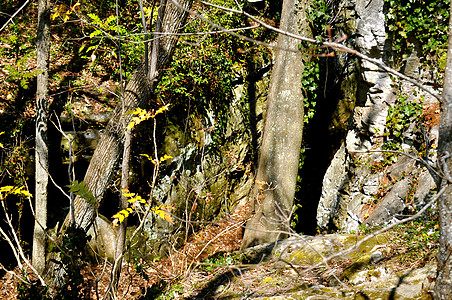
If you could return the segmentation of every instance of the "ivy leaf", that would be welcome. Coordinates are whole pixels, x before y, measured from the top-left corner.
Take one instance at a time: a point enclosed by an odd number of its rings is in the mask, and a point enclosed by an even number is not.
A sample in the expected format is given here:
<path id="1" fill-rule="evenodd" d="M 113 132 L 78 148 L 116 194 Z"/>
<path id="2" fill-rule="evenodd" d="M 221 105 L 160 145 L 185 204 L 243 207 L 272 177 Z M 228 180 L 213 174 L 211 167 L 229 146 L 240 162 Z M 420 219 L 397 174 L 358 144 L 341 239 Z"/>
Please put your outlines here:
<path id="1" fill-rule="evenodd" d="M 74 180 L 71 185 L 66 186 L 69 187 L 69 192 L 72 192 L 78 196 L 79 196 L 84 199 L 90 204 L 94 205 L 98 204 L 96 199 L 92 193 L 84 183 L 85 182 L 79 182 L 76 180 Z"/>

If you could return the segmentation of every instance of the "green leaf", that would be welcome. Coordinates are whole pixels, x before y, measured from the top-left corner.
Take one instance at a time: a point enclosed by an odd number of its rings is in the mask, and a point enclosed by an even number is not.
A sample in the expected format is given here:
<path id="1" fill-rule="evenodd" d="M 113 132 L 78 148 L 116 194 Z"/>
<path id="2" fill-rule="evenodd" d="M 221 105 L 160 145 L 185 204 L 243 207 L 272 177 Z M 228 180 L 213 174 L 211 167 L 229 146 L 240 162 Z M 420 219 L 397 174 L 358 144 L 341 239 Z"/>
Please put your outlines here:
<path id="1" fill-rule="evenodd" d="M 96 205 L 97 205 L 97 201 L 93 194 L 92 193 L 84 183 L 85 182 L 79 182 L 76 180 L 74 180 L 71 185 L 66 186 L 69 187 L 69 192 L 73 192 L 76 195 L 86 200 L 89 204 Z"/>

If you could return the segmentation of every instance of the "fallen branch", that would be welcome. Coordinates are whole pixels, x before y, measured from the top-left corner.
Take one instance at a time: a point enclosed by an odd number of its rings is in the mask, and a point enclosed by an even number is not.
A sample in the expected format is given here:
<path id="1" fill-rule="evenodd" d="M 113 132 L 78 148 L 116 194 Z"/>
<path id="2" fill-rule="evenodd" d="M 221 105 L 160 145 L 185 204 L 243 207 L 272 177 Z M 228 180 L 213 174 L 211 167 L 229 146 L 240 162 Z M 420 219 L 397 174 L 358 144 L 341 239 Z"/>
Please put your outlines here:
<path id="1" fill-rule="evenodd" d="M 7 26 L 20 11 L 29 3 L 29 0 L 26 0 L 26 2 L 11 16 L 3 25 L 0 29 L 0 32 Z"/>

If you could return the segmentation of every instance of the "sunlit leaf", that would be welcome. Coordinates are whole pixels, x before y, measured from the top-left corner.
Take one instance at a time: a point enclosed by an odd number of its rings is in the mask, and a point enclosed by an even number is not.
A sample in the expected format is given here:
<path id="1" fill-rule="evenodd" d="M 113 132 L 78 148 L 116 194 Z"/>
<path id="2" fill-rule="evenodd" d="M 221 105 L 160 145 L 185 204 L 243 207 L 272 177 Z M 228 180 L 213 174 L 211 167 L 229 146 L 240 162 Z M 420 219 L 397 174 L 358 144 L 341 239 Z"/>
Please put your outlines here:
<path id="1" fill-rule="evenodd" d="M 149 160 L 153 160 L 152 159 L 148 154 L 140 154 L 140 155 L 145 157 Z"/>

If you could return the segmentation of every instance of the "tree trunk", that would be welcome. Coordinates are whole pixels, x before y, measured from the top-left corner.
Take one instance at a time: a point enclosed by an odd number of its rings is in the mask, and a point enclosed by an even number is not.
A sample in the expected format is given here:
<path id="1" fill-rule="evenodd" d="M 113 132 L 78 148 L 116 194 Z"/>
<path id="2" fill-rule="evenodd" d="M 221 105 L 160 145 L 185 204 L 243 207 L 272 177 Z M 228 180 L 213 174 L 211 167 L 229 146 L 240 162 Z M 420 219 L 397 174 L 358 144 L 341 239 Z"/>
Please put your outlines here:
<path id="1" fill-rule="evenodd" d="M 280 34 L 277 41 L 278 48 L 275 52 L 275 64 L 272 72 L 265 119 L 262 142 L 258 163 L 257 175 L 252 199 L 253 203 L 252 208 L 254 215 L 247 225 L 243 239 L 242 248 L 264 243 L 272 242 L 285 237 L 288 230 L 296 184 L 303 126 L 303 98 L 301 80 L 304 65 L 302 53 L 287 52 L 281 49 L 297 49 L 300 41 Z M 309 31 L 304 10 L 308 5 L 308 0 L 284 0 L 281 17 L 281 29 L 289 32 L 309 36 Z M 296 9 L 297 5 L 303 7 L 303 9 Z"/>
<path id="2" fill-rule="evenodd" d="M 450 170 L 452 170 L 452 2 L 451 4 L 451 13 L 449 25 L 448 45 L 448 49 L 443 91 L 443 101 L 441 104 L 441 116 L 439 132 L 438 159 L 444 158 L 447 168 L 442 168 L 448 178 L 444 178 L 441 183 L 442 187 L 447 186 L 446 190 L 438 200 L 439 219 L 440 231 L 440 236 L 439 240 L 440 246 L 437 256 L 438 264 L 438 274 L 434 291 L 434 299 L 452 299 L 452 183 Z"/>
<path id="3" fill-rule="evenodd" d="M 50 12 L 48 0 L 39 0 L 38 5 L 37 51 L 37 72 L 36 115 L 36 123 L 35 174 L 36 187 L 35 196 L 35 221 L 33 238 L 32 259 L 33 265 L 38 272 L 42 274 L 45 268 L 46 260 L 45 245 L 46 247 L 46 238 L 45 233 L 47 222 L 47 207 L 48 161 L 47 131 L 48 111 L 48 76 L 50 43 L 49 38 Z"/>
<path id="4" fill-rule="evenodd" d="M 107 299 L 116 299 L 118 295 L 117 294 L 117 290 L 119 282 L 121 271 L 123 252 L 125 248 L 126 235 L 127 225 L 127 218 L 120 223 L 117 239 L 115 253 L 115 261 L 112 272 L 111 277 L 110 287 L 107 292 L 109 294 Z M 132 134 L 130 132 L 126 132 L 123 155 L 122 166 L 121 189 L 125 189 L 128 188 L 130 179 L 129 173 L 130 169 L 131 145 L 132 138 Z M 121 194 L 119 209 L 120 210 L 126 209 L 128 206 L 128 198 L 122 195 Z"/>
<path id="5" fill-rule="evenodd" d="M 146 73 L 146 68 L 144 63 L 136 70 L 126 88 L 124 94 L 124 105 L 125 111 L 129 111 L 144 105 L 150 98 L 154 82 L 159 72 L 168 61 L 171 56 L 177 41 L 171 34 L 180 31 L 184 23 L 187 16 L 186 12 L 177 8 L 171 2 L 167 4 L 163 20 L 162 31 L 164 35 L 160 40 L 158 55 L 156 58 L 156 51 L 151 51 L 149 60 L 151 65 L 153 60 L 157 60 L 155 72 L 149 72 L 151 79 L 147 78 Z M 112 118 L 109 122 L 101 139 L 95 150 L 84 179 L 84 183 L 97 199 L 100 205 L 107 187 L 110 183 L 116 165 L 122 152 L 124 136 L 124 131 L 123 124 L 128 124 L 132 116 L 122 114 L 122 105 L 118 105 L 115 110 Z M 74 207 L 76 225 L 82 228 L 86 231 L 91 225 L 95 218 L 97 206 L 90 204 L 80 197 L 76 197 Z M 185 0 L 179 3 L 188 10 L 191 6 L 193 0 Z M 65 224 L 68 225 L 69 221 L 67 218 Z"/>
<path id="6" fill-rule="evenodd" d="M 84 178 L 84 184 L 92 193 L 97 200 L 96 204 L 89 203 L 78 195 L 74 202 L 74 214 L 75 224 L 71 224 L 82 229 L 86 232 L 92 224 L 97 213 L 97 209 L 101 202 L 113 175 L 115 167 L 122 153 L 125 131 L 123 124 L 128 124 L 133 116 L 129 114 L 125 115 L 122 111 L 129 111 L 142 106 L 150 100 L 153 87 L 159 72 L 168 62 L 174 50 L 177 40 L 172 34 L 180 31 L 184 24 L 187 16 L 186 10 L 179 9 L 171 2 L 166 5 L 161 29 L 162 34 L 160 39 L 156 39 L 148 59 L 143 59 L 142 63 L 135 72 L 125 89 L 123 99 L 124 105 L 118 105 L 115 109 L 111 118 L 96 148 Z M 63 265 L 54 263 L 49 268 L 47 277 L 53 278 L 53 288 L 57 290 L 64 284 L 65 269 Z M 187 11 L 191 7 L 193 0 L 184 0 L 179 2 Z M 68 227 L 71 222 L 69 215 L 64 222 L 63 229 Z M 144 61 L 149 61 L 152 68 L 145 66 Z M 149 68 L 149 77 L 146 73 Z"/>

